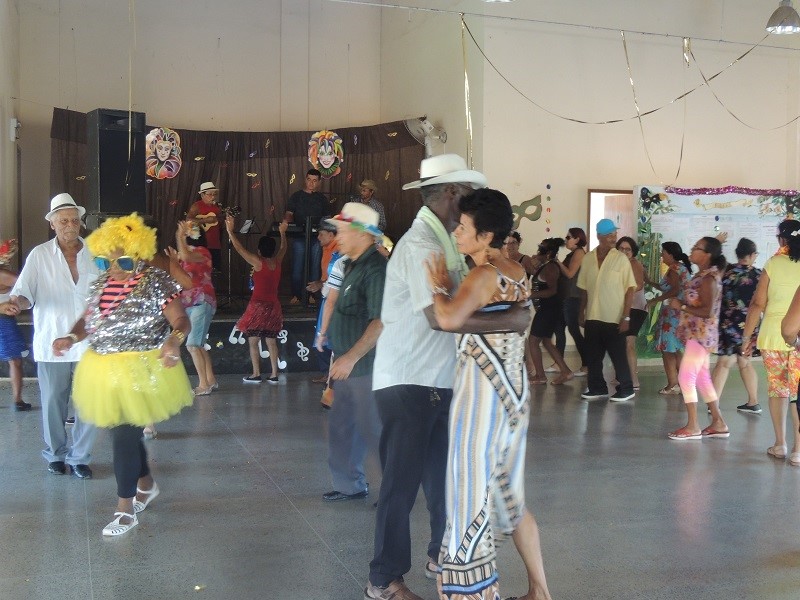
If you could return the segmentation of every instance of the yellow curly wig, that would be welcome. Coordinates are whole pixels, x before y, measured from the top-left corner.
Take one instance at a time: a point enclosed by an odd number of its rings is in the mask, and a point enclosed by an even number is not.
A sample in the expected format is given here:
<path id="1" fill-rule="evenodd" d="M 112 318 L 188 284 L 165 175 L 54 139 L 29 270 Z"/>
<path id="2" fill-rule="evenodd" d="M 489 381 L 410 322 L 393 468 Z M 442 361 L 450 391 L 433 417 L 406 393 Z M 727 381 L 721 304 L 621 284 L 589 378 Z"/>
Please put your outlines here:
<path id="1" fill-rule="evenodd" d="M 109 218 L 96 230 L 89 235 L 86 240 L 90 252 L 96 256 L 107 256 L 116 250 L 121 250 L 126 255 L 141 259 L 148 260 L 152 259 L 157 250 L 155 230 L 145 225 L 144 220 L 135 212 L 130 215 L 116 218 Z"/>

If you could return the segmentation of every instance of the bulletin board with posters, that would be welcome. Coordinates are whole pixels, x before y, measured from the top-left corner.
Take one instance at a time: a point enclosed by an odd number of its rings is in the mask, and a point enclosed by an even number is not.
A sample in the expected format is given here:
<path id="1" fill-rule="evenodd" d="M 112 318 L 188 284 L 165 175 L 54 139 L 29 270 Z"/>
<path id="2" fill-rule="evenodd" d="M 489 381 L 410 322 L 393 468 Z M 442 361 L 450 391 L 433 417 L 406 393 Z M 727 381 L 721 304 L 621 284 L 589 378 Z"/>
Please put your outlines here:
<path id="1" fill-rule="evenodd" d="M 656 186 L 636 186 L 633 195 L 638 199 L 637 230 L 640 252 L 639 257 L 652 281 L 660 280 L 663 268 L 660 261 L 661 243 L 668 241 L 678 242 L 687 255 L 696 241 L 705 236 L 715 237 L 724 232 L 728 237 L 723 249 L 728 262 L 736 262 L 735 248 L 740 238 L 745 237 L 755 242 L 759 253 L 755 266 L 762 267 L 765 261 L 778 250 L 777 225 L 786 218 L 796 218 L 800 210 L 800 192 L 795 190 L 767 190 L 733 187 L 692 189 Z M 659 311 L 657 307 L 652 310 L 637 339 L 637 349 L 641 357 L 656 357 L 660 354 L 655 351 L 655 330 Z M 658 291 L 646 288 L 647 299 L 657 295 Z"/>

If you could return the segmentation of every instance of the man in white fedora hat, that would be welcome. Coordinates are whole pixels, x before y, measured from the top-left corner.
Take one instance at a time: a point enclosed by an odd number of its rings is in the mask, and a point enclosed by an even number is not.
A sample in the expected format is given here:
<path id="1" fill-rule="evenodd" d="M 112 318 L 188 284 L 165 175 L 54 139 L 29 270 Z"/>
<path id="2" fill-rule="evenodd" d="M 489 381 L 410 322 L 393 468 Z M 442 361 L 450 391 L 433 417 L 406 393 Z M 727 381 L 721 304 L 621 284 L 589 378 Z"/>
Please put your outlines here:
<path id="1" fill-rule="evenodd" d="M 438 557 L 446 524 L 445 501 L 445 475 L 448 447 L 448 417 L 455 376 L 456 348 L 454 333 L 432 330 L 425 312 L 431 308 L 433 294 L 427 280 L 424 264 L 432 254 L 444 254 L 451 279 L 457 287 L 467 273 L 467 267 L 451 236 L 459 219 L 458 200 L 488 183 L 483 173 L 468 168 L 464 159 L 454 153 L 423 159 L 418 180 L 404 185 L 403 190 L 420 189 L 423 205 L 409 229 L 396 245 L 388 264 L 381 316 L 383 330 L 378 340 L 374 367 L 373 386 L 382 426 L 380 446 L 383 475 L 376 516 L 374 554 L 364 598 L 407 600 L 422 600 L 406 587 L 402 577 L 412 568 L 409 517 L 421 483 L 425 492 L 431 525 L 431 534 L 425 566 L 425 576 L 435 580 L 438 570 Z"/>
<path id="2" fill-rule="evenodd" d="M 376 239 L 383 235 L 378 227 L 379 217 L 375 210 L 357 201 L 344 204 L 340 214 L 326 221 L 336 225 L 339 250 L 345 255 L 344 274 L 327 331 L 317 333 L 322 338 L 326 338 L 335 356 L 329 372 L 335 397 L 328 420 L 329 465 L 334 489 L 323 495 L 323 500 L 330 502 L 366 498 L 369 489 L 363 465 L 368 450 L 376 451 L 380 433 L 380 421 L 377 414 L 372 388 L 374 348 L 381 330 L 381 310 L 387 260 L 376 250 Z"/>
<path id="3" fill-rule="evenodd" d="M 219 194 L 217 186 L 213 182 L 209 181 L 201 184 L 198 193 L 200 198 L 193 203 L 187 214 L 187 219 L 197 223 L 204 229 L 207 247 L 211 254 L 213 267 L 216 271 L 221 269 L 221 241 L 219 219 L 221 209 L 217 201 Z"/>
<path id="4" fill-rule="evenodd" d="M 65 423 L 75 367 L 87 346 L 86 342 L 74 343 L 70 350 L 57 357 L 52 348 L 52 340 L 67 335 L 76 321 L 85 313 L 90 284 L 98 277 L 98 270 L 80 234 L 85 209 L 77 204 L 68 193 L 60 193 L 51 200 L 50 210 L 45 216 L 55 233 L 55 238 L 32 249 L 11 292 L 10 301 L 18 311 L 33 307 L 33 352 L 37 365 L 42 408 L 43 432 L 46 446 L 42 453 L 48 464 L 48 472 L 55 474 L 65 474 L 68 466 L 76 477 L 84 479 L 91 478 L 92 474 L 89 464 L 96 433 L 94 425 L 83 422 L 76 410 L 72 447 L 68 446 Z"/>

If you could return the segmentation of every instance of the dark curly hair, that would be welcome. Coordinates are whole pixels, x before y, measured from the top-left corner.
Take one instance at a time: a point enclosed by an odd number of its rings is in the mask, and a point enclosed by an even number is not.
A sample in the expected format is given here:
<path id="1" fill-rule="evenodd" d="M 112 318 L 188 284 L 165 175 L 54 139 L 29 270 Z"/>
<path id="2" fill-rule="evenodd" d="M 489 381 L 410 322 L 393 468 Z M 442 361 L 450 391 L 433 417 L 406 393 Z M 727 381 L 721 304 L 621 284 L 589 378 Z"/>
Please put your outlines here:
<path id="1" fill-rule="evenodd" d="M 632 250 L 632 257 L 636 257 L 639 252 L 639 246 L 635 240 L 628 236 L 624 236 L 619 238 L 615 246 L 618 251 L 621 244 L 627 242 Z"/>
<path id="2" fill-rule="evenodd" d="M 778 237 L 784 240 L 789 250 L 789 256 L 791 260 L 796 262 L 800 261 L 800 232 L 800 221 L 791 219 L 787 219 L 780 223 L 778 227 Z"/>
<path id="3" fill-rule="evenodd" d="M 561 238 L 545 238 L 539 245 L 538 250 L 538 254 L 550 257 L 551 258 L 555 257 L 558 253 L 559 249 L 565 245 L 565 241 Z"/>
<path id="4" fill-rule="evenodd" d="M 493 238 L 489 246 L 498 249 L 502 248 L 505 239 L 513 228 L 514 220 L 511 205 L 506 195 L 499 191 L 488 188 L 481 188 L 459 200 L 458 206 L 461 213 L 469 215 L 473 220 L 477 234 L 486 233 L 493 233 Z"/>
<path id="5" fill-rule="evenodd" d="M 264 258 L 272 258 L 275 253 L 276 248 L 277 244 L 275 238 L 271 236 L 263 236 L 259 238 L 258 247 L 258 251 L 260 255 Z"/>

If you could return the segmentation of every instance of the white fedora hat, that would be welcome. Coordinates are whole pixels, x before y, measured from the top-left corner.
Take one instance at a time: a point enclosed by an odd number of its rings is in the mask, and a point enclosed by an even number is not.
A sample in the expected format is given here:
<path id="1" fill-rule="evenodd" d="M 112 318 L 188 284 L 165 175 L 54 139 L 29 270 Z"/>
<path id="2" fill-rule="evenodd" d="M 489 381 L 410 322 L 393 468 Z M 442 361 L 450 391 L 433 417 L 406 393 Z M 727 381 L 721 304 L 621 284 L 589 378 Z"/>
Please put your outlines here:
<path id="1" fill-rule="evenodd" d="M 488 183 L 485 175 L 477 171 L 468 169 L 464 158 L 455 154 L 444 154 L 421 160 L 420 179 L 404 185 L 402 190 L 415 189 L 431 185 L 446 183 L 461 183 L 470 186 L 475 189 L 486 187 Z"/>
<path id="2" fill-rule="evenodd" d="M 77 209 L 81 218 L 83 218 L 86 211 L 84 207 L 77 205 L 71 195 L 67 193 L 61 193 L 52 198 L 50 205 L 50 211 L 45 216 L 46 221 L 50 221 L 54 214 L 60 210 L 65 209 L 73 208 Z"/>
<path id="3" fill-rule="evenodd" d="M 219 190 L 213 182 L 205 182 L 200 185 L 199 193 L 201 193 L 201 194 L 205 192 Z"/>

